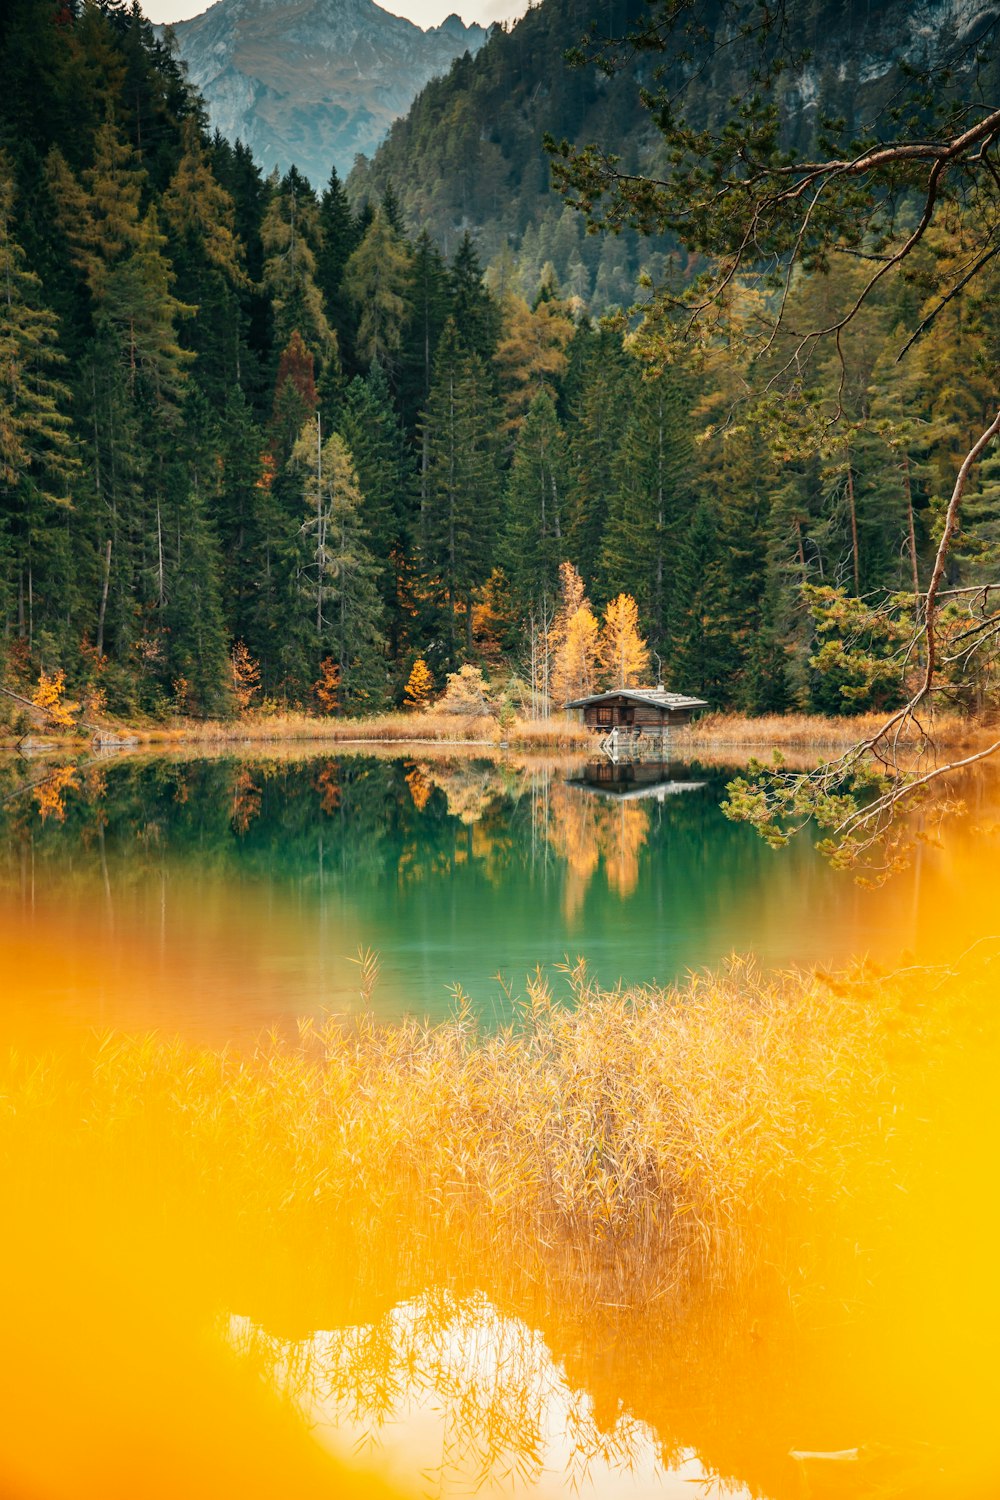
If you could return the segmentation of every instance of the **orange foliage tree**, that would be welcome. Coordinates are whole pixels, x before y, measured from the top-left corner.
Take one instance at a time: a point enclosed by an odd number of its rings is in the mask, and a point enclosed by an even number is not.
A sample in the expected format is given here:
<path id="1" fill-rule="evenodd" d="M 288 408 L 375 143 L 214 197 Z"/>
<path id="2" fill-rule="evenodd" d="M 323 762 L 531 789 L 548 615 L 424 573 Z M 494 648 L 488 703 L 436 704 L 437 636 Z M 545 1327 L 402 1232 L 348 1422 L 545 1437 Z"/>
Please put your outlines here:
<path id="1" fill-rule="evenodd" d="M 335 714 L 339 710 L 340 667 L 332 656 L 325 656 L 321 663 L 320 676 L 313 686 L 313 692 L 322 712 L 328 715 Z"/>
<path id="2" fill-rule="evenodd" d="M 406 707 L 417 710 L 425 707 L 434 688 L 433 677 L 423 657 L 418 657 L 414 663 L 404 690 L 404 701 Z"/>
<path id="3" fill-rule="evenodd" d="M 625 688 L 638 685 L 647 676 L 649 665 L 648 646 L 638 630 L 638 609 L 635 599 L 629 594 L 621 593 L 606 606 L 601 628 L 598 652 L 601 667 L 607 688 Z"/>
<path id="4" fill-rule="evenodd" d="M 65 672 L 60 667 L 50 676 L 44 672 L 41 673 L 37 687 L 32 697 L 32 702 L 45 713 L 49 721 L 57 727 L 73 727 L 75 722 L 73 715 L 79 708 L 78 704 L 65 701 Z"/>
<path id="5" fill-rule="evenodd" d="M 235 643 L 231 652 L 231 660 L 233 689 L 238 711 L 242 714 L 247 712 L 254 696 L 260 690 L 260 671 L 259 664 L 252 656 L 244 642 L 240 640 Z"/>
<path id="6" fill-rule="evenodd" d="M 599 626 L 588 602 L 584 600 L 568 620 L 561 638 L 555 649 L 551 678 L 551 695 L 556 705 L 560 707 L 568 700 L 588 694 L 594 690 L 599 662 Z"/>

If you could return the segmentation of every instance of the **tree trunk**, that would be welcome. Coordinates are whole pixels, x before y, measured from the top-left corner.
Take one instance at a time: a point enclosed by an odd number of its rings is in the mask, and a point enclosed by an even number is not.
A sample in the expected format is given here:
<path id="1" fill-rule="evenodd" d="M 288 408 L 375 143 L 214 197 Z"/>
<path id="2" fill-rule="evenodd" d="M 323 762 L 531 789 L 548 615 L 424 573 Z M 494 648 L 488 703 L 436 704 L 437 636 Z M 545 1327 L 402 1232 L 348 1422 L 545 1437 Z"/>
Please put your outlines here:
<path id="1" fill-rule="evenodd" d="M 847 488 L 851 528 L 854 592 L 857 598 L 860 594 L 860 575 L 857 519 L 853 473 L 848 450 L 847 475 Z"/>
<path id="2" fill-rule="evenodd" d="M 102 590 L 98 618 L 96 642 L 96 654 L 98 662 L 104 653 L 104 636 L 106 612 L 109 590 L 112 549 L 112 540 L 109 536 L 106 545 Z"/>
<path id="3" fill-rule="evenodd" d="M 907 503 L 908 535 L 912 574 L 913 591 L 916 596 L 920 593 L 919 577 L 915 535 L 915 528 L 909 458 L 908 454 L 904 449 L 903 456 L 903 467 L 904 489 Z"/>

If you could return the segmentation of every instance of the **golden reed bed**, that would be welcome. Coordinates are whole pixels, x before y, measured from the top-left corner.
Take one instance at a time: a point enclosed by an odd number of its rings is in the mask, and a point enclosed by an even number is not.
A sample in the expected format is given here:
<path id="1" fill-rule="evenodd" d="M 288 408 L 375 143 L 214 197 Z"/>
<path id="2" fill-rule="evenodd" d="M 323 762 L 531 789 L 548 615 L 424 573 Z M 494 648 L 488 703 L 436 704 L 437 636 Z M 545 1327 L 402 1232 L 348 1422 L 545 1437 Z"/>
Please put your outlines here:
<path id="1" fill-rule="evenodd" d="M 998 1216 L 992 1178 L 1000 1140 L 994 1088 L 998 1048 L 996 986 L 988 945 L 960 965 L 878 974 L 764 976 L 746 961 L 675 990 L 596 991 L 578 971 L 573 1008 L 554 1003 L 543 980 L 533 984 L 516 1027 L 481 1036 L 463 1006 L 449 1025 L 382 1027 L 369 1017 L 304 1025 L 296 1045 L 268 1037 L 248 1053 L 124 1035 L 40 1037 L 30 1020 L 0 1066 L 0 1148 L 7 1229 L 0 1247 L 5 1336 L 0 1474 L 19 1480 L 4 1493 L 86 1496 L 275 1493 L 279 1469 L 290 1464 L 282 1492 L 304 1497 L 322 1489 L 305 1436 L 234 1363 L 214 1332 L 230 1312 L 280 1330 L 363 1322 L 429 1287 L 485 1291 L 498 1306 L 584 1331 L 598 1320 L 688 1319 L 760 1340 L 774 1319 L 828 1332 L 826 1363 L 865 1410 L 905 1410 L 955 1454 L 978 1434 L 979 1459 L 997 1472 L 991 1431 L 993 1343 L 1000 1327 L 993 1261 Z M 53 1401 L 61 1412 L 61 1444 L 49 1442 Z M 947 1394 L 932 1372 L 948 1364 Z M 37 975 L 12 976 L 26 990 Z"/>

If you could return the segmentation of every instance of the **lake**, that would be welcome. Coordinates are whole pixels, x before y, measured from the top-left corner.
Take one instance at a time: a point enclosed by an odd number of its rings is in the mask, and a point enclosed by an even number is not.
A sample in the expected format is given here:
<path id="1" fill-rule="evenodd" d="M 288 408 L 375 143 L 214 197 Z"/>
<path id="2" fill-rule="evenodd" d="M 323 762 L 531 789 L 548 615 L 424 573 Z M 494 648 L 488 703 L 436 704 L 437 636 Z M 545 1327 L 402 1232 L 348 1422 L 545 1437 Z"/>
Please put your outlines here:
<path id="1" fill-rule="evenodd" d="M 407 1493 L 631 1496 L 840 1497 L 994 1495 L 995 1445 L 980 1442 L 982 1403 L 992 1408 L 995 1232 L 968 1183 L 993 1169 L 995 1038 L 975 1019 L 951 1066 L 905 1041 L 951 969 L 913 974 L 906 1009 L 889 1010 L 869 1107 L 879 1123 L 871 1187 L 855 1140 L 870 1094 L 837 1056 L 836 996 L 844 993 L 848 1028 L 866 1013 L 838 978 L 817 986 L 807 1034 L 793 1033 L 790 1070 L 777 1007 L 778 1053 L 721 1045 L 719 1110 L 691 1135 L 689 1166 L 726 1157 L 733 1122 L 753 1162 L 772 1087 L 786 1090 L 770 1167 L 753 1165 L 733 1207 L 778 1183 L 767 1213 L 742 1227 L 792 1259 L 751 1298 L 721 1272 L 667 1284 L 669 1296 L 596 1295 L 619 1250 L 600 1219 L 548 1281 L 500 1229 L 490 1264 L 459 1211 L 465 1166 L 434 1178 L 437 1144 L 457 1132 L 458 1103 L 486 1119 L 500 1100 L 466 1095 L 480 1059 L 505 1039 L 467 1038 L 476 1066 L 452 1075 L 440 1060 L 415 1063 L 401 1029 L 367 1033 L 371 1057 L 390 1059 L 375 1085 L 338 1084 L 358 1031 L 343 1026 L 336 1067 L 309 1033 L 299 1063 L 284 1042 L 298 1017 L 371 1011 L 377 1018 L 448 1017 L 463 995 L 486 1033 L 512 1019 L 537 972 L 568 1005 L 582 965 L 602 985 L 652 985 L 753 952 L 764 966 L 840 965 L 865 952 L 888 967 L 956 958 L 992 933 L 996 824 L 989 779 L 968 782 L 965 832 L 936 845 L 930 818 L 909 870 L 874 892 L 829 869 L 805 837 L 776 853 L 719 811 L 732 768 L 698 761 L 620 771 L 579 758 L 532 758 L 423 746 L 400 752 L 151 753 L 0 762 L 0 944 L 4 1021 L 44 1044 L 63 1033 L 99 1057 L 82 1075 L 7 1058 L 5 1125 L 41 1151 L 26 1149 L 20 1189 L 28 1245 L 4 1278 L 25 1305 L 21 1359 L 60 1343 L 59 1388 L 79 1346 L 80 1399 L 94 1426 L 131 1391 L 138 1340 L 130 1295 L 163 1339 L 207 1316 L 256 1377 L 262 1374 L 330 1454 L 369 1462 Z M 521 1118 L 529 1073 L 511 1074 L 506 1127 L 484 1131 L 495 1173 L 482 1182 L 515 1227 L 506 1184 L 538 1126 L 585 1152 L 577 1186 L 599 1183 L 606 1118 L 572 1114 L 613 1056 L 618 1030 L 534 1079 L 544 1106 Z M 671 1091 L 686 1098 L 687 1065 L 635 1080 L 656 1049 L 645 1040 L 623 1078 L 614 1072 L 600 1109 L 620 1108 L 615 1150 L 627 1148 L 636 1111 L 653 1097 L 652 1141 Z M 90 1039 L 91 1026 L 176 1034 L 213 1050 Z M 418 1129 L 415 1098 L 422 1097 L 428 1162 L 407 1179 L 395 1165 Z M 927 1478 L 968 1451 L 971 1477 L 959 1487 Z M 578 1211 L 567 1208 L 562 1231 L 535 1235 L 540 1265 Z M 929 1206 L 945 1201 L 950 1231 L 942 1247 Z M 151 1334 L 146 1378 L 154 1401 L 160 1349 Z M 186 1392 L 200 1342 L 177 1355 Z M 827 1162 L 830 1177 L 798 1176 L 797 1160 Z M 684 1229 L 678 1182 L 661 1199 Z M 851 1311 L 860 1289 L 882 1321 Z M 94 1385 L 95 1338 L 107 1369 Z M 950 1407 L 934 1375 L 949 1369 Z"/>
<path id="2" fill-rule="evenodd" d="M 366 1003 L 385 1019 L 409 1013 L 441 1020 L 453 1011 L 458 986 L 487 1025 L 505 1022 L 539 966 L 558 995 L 570 995 L 564 968 L 581 960 L 603 986 L 667 982 L 749 951 L 765 965 L 836 964 L 866 952 L 891 961 L 916 941 L 921 887 L 915 872 L 874 894 L 828 868 L 804 837 L 778 853 L 723 817 L 719 805 L 732 769 L 694 764 L 615 769 L 580 759 L 532 760 L 423 747 L 408 757 L 367 753 L 199 756 L 145 755 L 52 764 L 9 760 L 3 769 L 5 801 L 0 809 L 0 916 L 11 975 L 16 952 L 29 975 L 32 1006 L 50 1005 L 108 1025 L 152 1027 L 215 1039 L 250 1038 L 262 1028 L 328 1009 L 349 1012 Z M 363 997 L 358 957 L 367 950 L 378 956 L 378 981 Z"/>

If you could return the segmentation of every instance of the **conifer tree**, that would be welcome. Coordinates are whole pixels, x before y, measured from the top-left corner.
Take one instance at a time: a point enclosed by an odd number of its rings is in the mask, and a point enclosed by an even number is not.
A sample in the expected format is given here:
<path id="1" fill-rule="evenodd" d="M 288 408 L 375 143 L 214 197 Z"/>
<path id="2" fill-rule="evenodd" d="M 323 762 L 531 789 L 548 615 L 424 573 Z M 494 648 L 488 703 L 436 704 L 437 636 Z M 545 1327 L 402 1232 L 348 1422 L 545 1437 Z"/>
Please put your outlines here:
<path id="1" fill-rule="evenodd" d="M 500 331 L 500 312 L 484 284 L 483 270 L 470 233 L 465 231 L 448 273 L 450 300 L 450 312 L 463 343 L 487 363 L 495 354 Z"/>
<path id="2" fill-rule="evenodd" d="M 434 683 L 433 676 L 423 658 L 419 656 L 415 661 L 408 677 L 404 692 L 404 703 L 407 708 L 418 710 L 426 706 L 433 691 Z"/>
<path id="3" fill-rule="evenodd" d="M 24 265 L 24 254 L 13 232 L 14 189 L 10 160 L 0 152 L 0 304 L 3 314 L 0 324 L 0 484 L 8 495 L 27 483 L 48 502 L 68 504 L 68 486 L 77 466 L 72 449 L 67 411 L 70 391 L 55 373 L 66 362 L 58 347 L 57 317 L 42 303 L 40 279 Z"/>
<path id="4" fill-rule="evenodd" d="M 348 261 L 359 242 L 358 227 L 352 214 L 346 192 L 334 167 L 320 201 L 319 220 L 321 239 L 316 259 L 316 280 L 322 294 L 327 317 L 337 334 L 338 344 L 345 369 L 350 369 L 356 332 L 356 317 L 343 286 L 344 272 Z"/>
<path id="5" fill-rule="evenodd" d="M 380 565 L 379 587 L 394 655 L 398 647 L 401 622 L 401 577 L 405 563 L 405 554 L 414 529 L 413 507 L 415 490 L 412 459 L 392 406 L 388 383 L 380 365 L 373 365 L 366 379 L 356 378 L 347 389 L 339 415 L 339 431 L 352 455 L 364 499 L 363 514 L 369 544 Z"/>
<path id="6" fill-rule="evenodd" d="M 691 508 L 689 402 L 683 384 L 673 372 L 636 382 L 616 464 L 617 483 L 611 499 L 599 563 L 600 591 L 609 598 L 624 590 L 635 595 L 643 624 L 655 649 L 661 648 L 666 635 L 674 562 Z"/>
<path id="7" fill-rule="evenodd" d="M 319 207 L 312 189 L 297 170 L 292 167 L 276 188 L 260 229 L 264 254 L 263 283 L 270 296 L 274 314 L 276 341 L 279 348 L 285 346 L 296 329 L 322 369 L 338 364 L 337 338 L 323 307 L 323 298 L 317 282 L 317 257 L 322 241 Z"/>
<path id="8" fill-rule="evenodd" d="M 64 361 L 57 344 L 57 317 L 42 304 L 40 279 L 25 267 L 22 249 L 13 232 L 14 192 L 10 161 L 0 152 L 0 454 L 0 601 L 6 623 L 8 608 L 16 602 L 16 631 L 31 651 L 45 632 L 57 650 L 66 644 L 66 622 L 79 598 L 77 581 L 83 573 L 79 556 L 74 558 L 69 531 L 72 486 L 80 471 L 71 438 L 67 388 L 57 373 Z"/>
<path id="9" fill-rule="evenodd" d="M 243 382 L 247 373 L 242 295 L 250 286 L 245 267 L 245 250 L 235 231 L 235 204 L 213 173 L 206 147 L 193 117 L 182 125 L 183 152 L 162 199 L 162 226 L 168 234 L 180 300 L 198 304 L 199 316 L 188 324 L 185 341 L 197 354 L 196 377 L 201 388 L 220 408 L 233 386 Z"/>
<path id="10" fill-rule="evenodd" d="M 667 683 L 673 690 L 702 694 L 712 703 L 729 702 L 732 680 L 738 663 L 730 605 L 730 586 L 725 549 L 710 501 L 699 500 L 679 548 L 670 604 L 670 648 L 666 668 Z"/>
<path id="11" fill-rule="evenodd" d="M 365 235 L 345 266 L 343 286 L 357 313 L 357 354 L 366 368 L 377 362 L 391 372 L 397 366 L 404 328 L 408 314 L 408 295 L 410 286 L 411 258 L 404 242 L 382 213 L 376 213 Z"/>
<path id="12" fill-rule="evenodd" d="M 298 330 L 294 328 L 288 343 L 280 357 L 274 391 L 271 415 L 271 434 L 272 456 L 277 468 L 281 468 L 287 460 L 307 420 L 315 414 L 318 404 L 313 357 Z"/>
<path id="13" fill-rule="evenodd" d="M 588 602 L 584 601 L 566 620 L 564 632 L 553 654 L 551 685 L 551 695 L 554 707 L 558 710 L 568 701 L 591 693 L 596 690 L 600 666 L 599 641 L 599 626 Z"/>
<path id="14" fill-rule="evenodd" d="M 293 451 L 291 463 L 300 483 L 302 518 L 291 549 L 293 614 L 289 645 L 298 649 L 298 659 L 288 661 L 298 681 L 311 683 L 324 657 L 331 657 L 339 669 L 342 706 L 353 710 L 379 706 L 384 696 L 382 609 L 377 587 L 379 567 L 369 547 L 363 523 L 363 500 L 349 450 L 336 432 L 322 442 L 318 420 L 305 425 Z"/>
<path id="15" fill-rule="evenodd" d="M 414 244 L 409 291 L 410 314 L 404 330 L 397 380 L 401 418 L 407 431 L 413 431 L 429 399 L 435 352 L 449 312 L 448 274 L 440 252 L 426 231 L 422 231 Z"/>
<path id="16" fill-rule="evenodd" d="M 564 435 L 559 426 L 552 397 L 544 390 L 533 401 L 517 439 L 507 487 L 504 565 L 515 597 L 523 607 L 543 598 L 554 599 L 557 588 L 558 569 L 565 553 L 564 514 L 566 504 L 564 470 Z"/>
<path id="17" fill-rule="evenodd" d="M 632 596 L 622 593 L 608 603 L 603 615 L 598 646 L 598 655 L 605 685 L 609 688 L 624 688 L 638 686 L 646 681 L 649 665 L 649 651 L 639 631 L 637 604 Z"/>
<path id="18" fill-rule="evenodd" d="M 533 309 L 520 297 L 511 297 L 504 311 L 504 331 L 497 347 L 495 359 L 507 417 L 507 429 L 515 432 L 520 428 L 535 397 L 544 391 L 555 392 L 568 364 L 567 349 L 575 330 L 566 305 L 550 295 L 539 300 Z"/>
<path id="19" fill-rule="evenodd" d="M 631 407 L 638 371 L 623 350 L 619 334 L 614 330 L 585 327 L 577 331 L 569 350 L 570 363 L 566 378 L 568 412 L 567 425 L 567 522 L 568 550 L 585 576 L 596 579 L 611 497 L 618 481 L 618 467 L 623 428 Z"/>
<path id="20" fill-rule="evenodd" d="M 434 589 L 446 608 L 450 663 L 458 656 L 458 614 L 464 609 L 467 652 L 472 650 L 472 605 L 474 592 L 489 577 L 497 528 L 499 492 L 497 437 L 500 416 L 487 371 L 477 355 L 465 351 L 452 318 L 447 321 L 436 358 L 434 380 L 423 423 L 428 455 L 426 505 L 422 520 L 422 552 Z"/>

